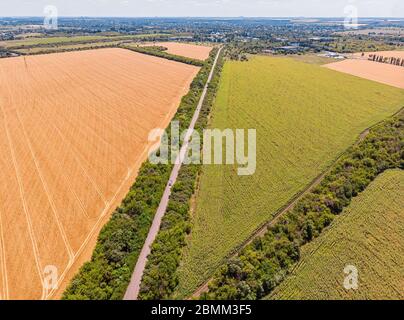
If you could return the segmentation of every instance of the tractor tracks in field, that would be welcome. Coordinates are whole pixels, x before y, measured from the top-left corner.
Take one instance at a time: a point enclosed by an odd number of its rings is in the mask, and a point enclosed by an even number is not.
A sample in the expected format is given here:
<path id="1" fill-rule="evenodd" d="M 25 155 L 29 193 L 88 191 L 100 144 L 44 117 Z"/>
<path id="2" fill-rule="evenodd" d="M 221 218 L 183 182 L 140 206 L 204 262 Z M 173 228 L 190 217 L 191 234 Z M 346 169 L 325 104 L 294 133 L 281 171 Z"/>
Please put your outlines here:
<path id="1" fill-rule="evenodd" d="M 341 154 L 318 176 L 305 188 L 297 194 L 284 206 L 277 211 L 271 219 L 272 220 L 266 222 L 255 230 L 251 235 L 238 246 L 230 252 L 226 258 L 222 261 L 221 265 L 239 254 L 239 253 L 256 239 L 263 237 L 269 228 L 277 223 L 282 216 L 294 208 L 298 202 L 320 184 L 323 180 L 332 170 L 337 163 L 346 155 L 347 151 L 363 142 L 369 134 L 373 128 L 398 115 L 404 111 L 404 106 L 401 109 L 389 117 L 378 122 L 362 131 L 354 144 Z M 189 298 L 190 299 L 198 298 L 204 293 L 208 292 L 210 282 L 214 279 L 211 277 L 198 288 Z"/>

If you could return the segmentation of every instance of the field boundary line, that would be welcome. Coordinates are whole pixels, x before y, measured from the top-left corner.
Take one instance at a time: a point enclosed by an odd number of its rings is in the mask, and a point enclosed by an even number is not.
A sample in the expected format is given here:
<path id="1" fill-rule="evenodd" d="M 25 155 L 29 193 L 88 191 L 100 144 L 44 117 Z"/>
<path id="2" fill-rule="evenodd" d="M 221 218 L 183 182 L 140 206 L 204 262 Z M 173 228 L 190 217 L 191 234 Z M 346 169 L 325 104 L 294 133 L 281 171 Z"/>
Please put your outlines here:
<path id="1" fill-rule="evenodd" d="M 337 156 L 325 169 L 325 170 L 310 182 L 304 189 L 293 196 L 286 204 L 276 211 L 270 220 L 263 223 L 247 238 L 232 250 L 228 254 L 221 262 L 218 268 L 231 259 L 238 255 L 241 250 L 242 250 L 250 244 L 257 238 L 264 236 L 270 226 L 272 226 L 285 214 L 292 210 L 299 200 L 301 200 L 306 194 L 310 192 L 322 182 L 326 175 L 330 173 L 333 168 L 347 153 L 350 149 L 360 144 L 368 135 L 372 129 L 402 113 L 404 111 L 404 107 L 401 107 L 400 109 L 391 115 L 384 119 L 363 130 L 356 139 L 354 143 L 344 151 Z M 187 298 L 189 299 L 198 298 L 203 293 L 207 292 L 209 284 L 213 279 L 213 277 L 211 277 L 201 285 Z"/>
<path id="2" fill-rule="evenodd" d="M 50 193 L 46 182 L 44 178 L 38 162 L 38 160 L 34 152 L 32 147 L 31 142 L 28 136 L 24 125 L 20 118 L 18 110 L 16 111 L 17 118 L 21 125 L 22 130 L 29 148 L 32 158 L 35 164 L 36 169 L 41 181 L 50 205 L 52 210 L 60 233 L 67 250 L 69 257 L 69 263 L 72 261 L 74 254 L 71 246 L 67 238 L 64 228 L 57 212 L 56 207 L 53 201 L 53 199 Z"/>

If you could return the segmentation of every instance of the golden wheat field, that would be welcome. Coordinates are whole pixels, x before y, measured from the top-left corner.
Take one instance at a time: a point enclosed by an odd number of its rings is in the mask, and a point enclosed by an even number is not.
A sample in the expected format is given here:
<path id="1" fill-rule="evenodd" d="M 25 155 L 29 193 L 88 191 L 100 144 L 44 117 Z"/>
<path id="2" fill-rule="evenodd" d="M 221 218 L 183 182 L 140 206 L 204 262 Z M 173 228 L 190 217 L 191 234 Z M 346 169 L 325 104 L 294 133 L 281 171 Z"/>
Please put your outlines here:
<path id="1" fill-rule="evenodd" d="M 364 52 L 364 56 L 363 58 L 367 59 L 371 56 L 369 55 L 374 55 L 386 57 L 392 57 L 404 59 L 404 51 L 399 51 L 395 50 L 397 51 L 384 51 L 368 52 Z M 357 58 L 362 58 L 362 53 L 355 53 L 353 56 Z"/>
<path id="2" fill-rule="evenodd" d="M 167 53 L 204 61 L 208 58 L 211 51 L 212 51 L 213 47 L 200 45 L 189 44 L 185 43 L 169 42 L 157 42 L 152 44 L 155 46 L 159 46 L 167 48 Z M 146 44 L 149 45 L 151 44 Z"/>
<path id="3" fill-rule="evenodd" d="M 312 242 L 303 247 L 301 260 L 284 282 L 275 290 L 270 299 L 359 299 L 404 299 L 404 170 L 391 170 L 380 175 L 365 191 L 352 201 L 351 205 L 334 221 L 330 228 Z M 357 270 L 358 280 L 356 289 L 347 290 L 344 286 L 344 281 L 347 274 L 343 271 L 347 266 L 354 266 Z"/>
<path id="4" fill-rule="evenodd" d="M 367 60 L 353 59 L 348 59 L 343 61 L 332 63 L 324 66 L 328 68 L 337 71 L 353 75 L 359 77 L 374 81 L 392 86 L 399 88 L 404 89 L 404 68 L 400 66 L 392 65 L 384 63 L 375 62 Z"/>
<path id="5" fill-rule="evenodd" d="M 149 145 L 147 138 L 151 129 L 165 127 L 175 113 L 181 98 L 189 89 L 189 85 L 200 68 L 120 49 L 101 49 L 97 50 L 13 58 L 0 60 L 0 176 L 0 299 L 43 299 L 57 297 L 82 263 L 90 258 L 99 230 L 125 195 L 135 178 L 141 163 L 146 159 Z M 47 281 L 47 271 L 57 269 L 58 289 L 45 289 L 43 283 Z"/>

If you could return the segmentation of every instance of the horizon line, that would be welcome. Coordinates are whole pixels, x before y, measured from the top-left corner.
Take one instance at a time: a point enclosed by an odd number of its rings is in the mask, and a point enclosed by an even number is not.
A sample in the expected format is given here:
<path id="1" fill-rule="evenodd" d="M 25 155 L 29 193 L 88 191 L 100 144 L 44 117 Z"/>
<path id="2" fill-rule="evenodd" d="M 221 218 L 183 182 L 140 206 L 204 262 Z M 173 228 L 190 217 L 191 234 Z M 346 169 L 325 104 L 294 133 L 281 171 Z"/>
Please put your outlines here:
<path id="1" fill-rule="evenodd" d="M 185 16 L 112 16 L 72 15 L 65 16 L 59 16 L 59 18 L 121 18 L 144 19 L 144 18 L 151 19 L 163 18 L 172 19 L 185 19 L 189 18 L 200 19 L 264 19 L 345 19 L 345 16 L 191 16 L 193 15 L 188 16 L 184 15 Z M 8 16 L 0 16 L 0 19 L 5 18 L 43 18 L 43 15 L 24 15 L 20 16 L 16 15 L 10 15 Z M 360 19 L 404 19 L 404 17 L 372 16 L 362 16 L 357 18 Z"/>

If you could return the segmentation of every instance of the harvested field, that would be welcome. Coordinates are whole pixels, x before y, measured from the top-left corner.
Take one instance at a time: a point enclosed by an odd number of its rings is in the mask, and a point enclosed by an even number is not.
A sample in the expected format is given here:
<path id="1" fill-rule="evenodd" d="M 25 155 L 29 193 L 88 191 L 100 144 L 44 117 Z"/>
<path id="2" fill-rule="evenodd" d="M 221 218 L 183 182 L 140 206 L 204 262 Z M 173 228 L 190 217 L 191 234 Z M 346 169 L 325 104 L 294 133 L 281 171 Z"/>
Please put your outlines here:
<path id="1" fill-rule="evenodd" d="M 399 88 L 404 88 L 404 68 L 402 67 L 388 64 L 375 62 L 367 60 L 353 59 L 349 59 L 344 61 L 328 64 L 324 66 L 327 68 L 356 76 L 363 78 L 392 86 Z"/>
<path id="2" fill-rule="evenodd" d="M 360 195 L 352 201 L 351 205 L 335 220 L 329 230 L 325 231 L 320 237 L 303 247 L 301 260 L 290 275 L 285 280 L 271 295 L 270 299 L 359 299 L 393 299 L 404 300 L 404 172 L 400 170 L 392 170 L 381 175 Z M 347 265 L 354 265 L 358 270 L 358 290 L 346 290 L 343 286 L 345 275 L 343 271 Z"/>
<path id="3" fill-rule="evenodd" d="M 368 59 L 370 55 L 374 55 L 386 57 L 402 58 L 403 60 L 404 56 L 404 51 L 400 51 L 396 50 L 397 51 L 387 51 L 369 52 L 365 52 L 365 54 L 364 58 Z M 362 53 L 355 53 L 353 56 L 357 58 L 362 58 Z"/>
<path id="4" fill-rule="evenodd" d="M 187 91 L 199 68 L 121 49 L 101 49 L 97 50 L 13 58 L 0 60 L 0 169 L 3 178 L 0 182 L 0 294 L 2 299 L 39 299 L 52 298 L 61 294 L 69 280 L 77 271 L 83 262 L 90 258 L 99 230 L 133 183 L 141 163 L 145 160 L 149 146 L 147 139 L 151 129 L 166 126 L 175 113 L 181 98 Z M 47 291 L 43 288 L 47 266 L 55 266 L 58 271 L 58 289 Z"/>
<path id="5" fill-rule="evenodd" d="M 213 48 L 208 46 L 189 44 L 184 43 L 168 42 L 156 42 L 152 44 L 155 46 L 164 47 L 168 49 L 166 52 L 170 54 L 182 56 L 190 58 L 204 61 L 208 58 L 210 53 Z M 150 43 L 145 45 L 151 45 Z"/>

